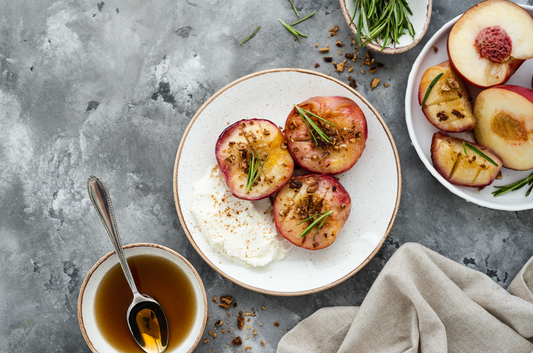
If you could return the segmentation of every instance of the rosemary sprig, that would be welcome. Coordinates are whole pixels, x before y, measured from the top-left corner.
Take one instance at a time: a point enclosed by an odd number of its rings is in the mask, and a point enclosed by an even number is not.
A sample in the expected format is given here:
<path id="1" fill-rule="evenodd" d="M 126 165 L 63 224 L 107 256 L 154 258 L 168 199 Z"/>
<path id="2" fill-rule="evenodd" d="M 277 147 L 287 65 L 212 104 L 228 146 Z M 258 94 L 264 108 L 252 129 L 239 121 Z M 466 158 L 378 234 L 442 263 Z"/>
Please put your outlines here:
<path id="1" fill-rule="evenodd" d="M 266 155 L 263 161 L 262 165 L 259 167 L 260 162 L 259 155 L 258 155 L 254 152 L 252 152 L 250 160 L 250 164 L 248 170 L 246 193 L 248 193 L 251 188 L 256 181 L 260 174 L 266 162 L 267 157 Z"/>
<path id="2" fill-rule="evenodd" d="M 428 88 L 426 91 L 424 98 L 420 107 L 422 108 L 424 105 L 433 87 L 436 83 L 443 75 L 443 73 L 441 73 L 435 77 L 428 87 Z"/>
<path id="3" fill-rule="evenodd" d="M 310 133 L 314 140 L 316 145 L 319 145 L 313 133 L 314 130 L 319 136 L 327 142 L 329 143 L 333 142 L 331 140 L 320 127 L 315 124 L 306 114 L 310 114 L 315 117 L 333 126 L 337 127 L 338 126 L 326 120 L 311 112 L 301 108 L 296 105 L 294 105 L 307 127 Z M 311 127 L 313 128 L 312 131 Z"/>
<path id="4" fill-rule="evenodd" d="M 318 216 L 320 217 L 316 219 L 300 234 L 300 238 L 306 236 L 319 222 L 320 224 L 317 228 L 315 233 L 313 237 L 313 241 L 314 241 L 316 236 L 328 217 L 334 212 L 332 211 L 329 211 L 314 215 L 299 223 L 296 225 L 299 225 L 316 217 Z"/>
<path id="5" fill-rule="evenodd" d="M 525 186 L 526 185 L 531 185 L 525 195 L 527 198 L 531 192 L 533 188 L 533 172 L 532 174 L 528 176 L 528 177 L 511 184 L 500 186 L 494 186 L 499 190 L 497 190 L 493 192 L 492 193 L 494 197 L 500 196 L 509 192 L 517 190 Z"/>
<path id="6" fill-rule="evenodd" d="M 414 40 L 415 32 L 413 26 L 408 17 L 412 12 L 408 5 L 406 0 L 355 0 L 355 9 L 351 20 L 350 25 L 355 22 L 357 15 L 359 15 L 357 19 L 357 38 L 358 44 L 362 47 L 373 41 L 382 46 L 381 50 L 392 44 L 399 44 L 399 38 L 407 32 Z"/>
<path id="7" fill-rule="evenodd" d="M 314 11 L 310 14 L 298 20 L 291 23 L 289 24 L 292 26 L 293 26 L 302 22 L 308 19 L 313 16 L 316 12 L 316 10 Z"/>
<path id="8" fill-rule="evenodd" d="M 280 19 L 277 20 L 290 32 L 297 38 L 298 42 L 300 42 L 300 36 L 305 37 L 307 37 L 308 36 L 304 34 L 295 29 Z"/>
<path id="9" fill-rule="evenodd" d="M 293 0 L 289 0 L 289 1 L 292 6 L 295 13 L 299 18 L 300 16 L 294 3 Z"/>
<path id="10" fill-rule="evenodd" d="M 251 35 L 247 37 L 242 41 L 241 41 L 240 45 L 242 45 L 246 42 L 248 41 L 255 36 L 258 31 L 259 31 L 260 27 L 261 26 L 257 26 L 257 27 Z"/>
<path id="11" fill-rule="evenodd" d="M 463 141 L 463 144 L 465 155 L 467 155 L 466 146 L 477 154 L 485 159 L 489 162 L 497 167 L 499 165 L 489 157 L 486 155 L 481 151 L 472 145 L 467 142 Z"/>

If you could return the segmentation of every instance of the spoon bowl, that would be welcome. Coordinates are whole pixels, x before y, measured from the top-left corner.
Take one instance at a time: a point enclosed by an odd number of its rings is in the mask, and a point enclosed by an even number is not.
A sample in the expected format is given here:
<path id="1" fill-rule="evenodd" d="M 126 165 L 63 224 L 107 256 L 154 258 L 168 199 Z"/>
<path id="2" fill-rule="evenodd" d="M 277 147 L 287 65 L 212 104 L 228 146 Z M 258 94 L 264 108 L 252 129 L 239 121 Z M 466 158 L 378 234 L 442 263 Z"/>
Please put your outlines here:
<path id="1" fill-rule="evenodd" d="M 147 353 L 164 353 L 168 345 L 168 322 L 163 310 L 158 302 L 148 296 L 139 293 L 125 257 L 114 214 L 109 194 L 105 185 L 97 176 L 90 176 L 87 181 L 88 192 L 91 200 L 108 234 L 118 258 L 127 281 L 133 293 L 134 297 L 128 309 L 126 317 L 130 331 L 137 344 Z"/>

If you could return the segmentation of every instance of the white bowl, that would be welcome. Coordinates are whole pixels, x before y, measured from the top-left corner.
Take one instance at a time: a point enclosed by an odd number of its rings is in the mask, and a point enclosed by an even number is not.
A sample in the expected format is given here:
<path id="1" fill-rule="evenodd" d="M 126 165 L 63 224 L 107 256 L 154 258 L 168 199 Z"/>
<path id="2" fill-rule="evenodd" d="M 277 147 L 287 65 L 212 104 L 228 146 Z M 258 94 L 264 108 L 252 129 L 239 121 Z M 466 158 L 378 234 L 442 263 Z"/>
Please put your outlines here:
<path id="1" fill-rule="evenodd" d="M 126 258 L 137 255 L 152 255 L 162 257 L 170 261 L 176 265 L 185 273 L 193 287 L 196 296 L 197 310 L 193 327 L 188 337 L 179 346 L 172 350 L 167 350 L 167 353 L 188 353 L 192 352 L 198 343 L 204 331 L 207 320 L 207 299 L 205 289 L 201 280 L 197 272 L 187 260 L 176 252 L 166 247 L 160 245 L 145 243 L 138 243 L 125 246 L 124 250 Z M 78 318 L 81 331 L 90 349 L 94 352 L 104 353 L 105 352 L 114 353 L 118 351 L 110 345 L 102 335 L 96 324 L 94 303 L 98 286 L 108 271 L 115 265 L 119 263 L 117 256 L 114 251 L 109 253 L 99 260 L 88 273 L 82 285 L 78 301 Z"/>
<path id="2" fill-rule="evenodd" d="M 414 40 L 407 32 L 399 38 L 399 44 L 391 46 L 385 47 L 383 51 L 381 49 L 381 45 L 379 45 L 374 42 L 368 43 L 366 47 L 375 51 L 387 54 L 396 54 L 404 52 L 415 46 L 424 36 L 427 30 L 430 21 L 432 10 L 432 0 L 409 0 L 409 6 L 412 11 L 413 15 L 408 15 L 408 17 L 413 26 L 415 33 Z M 355 23 L 351 23 L 355 8 L 355 0 L 340 0 L 341 8 L 345 19 L 355 38 L 357 35 L 357 28 Z M 358 15 L 357 15 L 354 22 L 356 22 Z"/>
<path id="3" fill-rule="evenodd" d="M 469 202 L 492 209 L 510 211 L 517 211 L 533 209 L 533 197 L 525 197 L 526 188 L 497 197 L 492 196 L 491 192 L 495 191 L 494 185 L 506 185 L 522 179 L 530 175 L 532 171 L 516 171 L 504 168 L 501 170 L 503 178 L 494 182 L 480 191 L 476 188 L 458 186 L 450 183 L 437 172 L 432 163 L 430 149 L 432 136 L 438 130 L 427 120 L 419 106 L 418 97 L 418 90 L 420 81 L 425 70 L 444 61 L 448 60 L 447 50 L 446 48 L 448 35 L 452 27 L 461 16 L 461 14 L 444 25 L 427 43 L 413 64 L 407 83 L 405 103 L 405 112 L 407 127 L 412 143 L 420 158 L 430 173 L 444 186 L 453 193 Z M 533 68 L 533 59 L 525 61 L 506 83 L 525 87 L 530 87 Z M 474 140 L 472 133 L 456 133 L 451 135 L 468 140 Z M 468 84 L 471 95 L 475 99 L 481 90 Z M 532 15 L 533 15 L 533 6 L 520 5 Z M 439 51 L 434 51 L 435 46 Z"/>

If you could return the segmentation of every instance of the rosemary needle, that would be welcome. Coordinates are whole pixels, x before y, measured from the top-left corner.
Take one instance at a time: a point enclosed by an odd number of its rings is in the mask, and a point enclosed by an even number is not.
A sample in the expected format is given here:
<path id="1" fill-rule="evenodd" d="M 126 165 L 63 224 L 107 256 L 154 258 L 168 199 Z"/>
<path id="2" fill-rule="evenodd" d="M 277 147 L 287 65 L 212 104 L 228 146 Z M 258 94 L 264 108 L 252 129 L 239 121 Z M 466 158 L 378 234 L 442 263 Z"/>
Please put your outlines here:
<path id="1" fill-rule="evenodd" d="M 472 145 L 466 142 L 463 142 L 463 146 L 464 148 L 465 154 L 467 154 L 466 150 L 466 146 L 477 154 L 485 159 L 490 163 L 498 167 L 498 164 L 491 159 L 491 158 L 486 155 L 481 151 Z"/>
<path id="2" fill-rule="evenodd" d="M 293 26 L 302 22 L 308 19 L 313 16 L 316 12 L 316 10 L 314 11 L 310 14 L 298 20 L 291 23 L 290 25 Z"/>
<path id="3" fill-rule="evenodd" d="M 433 87 L 440 78 L 441 77 L 443 76 L 443 73 L 441 73 L 435 77 L 428 87 L 428 88 L 426 91 L 424 98 L 420 107 L 423 108 L 424 105 Z"/>
<path id="4" fill-rule="evenodd" d="M 322 213 L 320 217 L 313 221 L 300 235 L 300 237 L 303 237 L 309 233 L 318 223 L 322 221 L 322 222 L 317 229 L 313 238 L 313 241 L 316 235 L 321 228 L 324 223 L 326 218 L 334 212 L 332 211 L 329 211 Z M 315 216 L 308 218 L 306 221 L 310 219 L 316 217 Z"/>
<path id="5" fill-rule="evenodd" d="M 308 36 L 304 34 L 295 29 L 280 19 L 277 20 L 290 32 L 298 39 L 298 42 L 300 42 L 300 40 L 299 36 L 307 37 Z"/>
<path id="6" fill-rule="evenodd" d="M 258 31 L 259 31 L 260 27 L 261 26 L 257 26 L 257 27 L 251 35 L 247 37 L 242 41 L 241 41 L 240 45 L 242 45 L 246 42 L 248 41 L 255 36 Z"/>
<path id="7" fill-rule="evenodd" d="M 294 3 L 293 0 L 289 0 L 289 1 L 292 6 L 295 13 L 299 18 L 300 16 Z"/>

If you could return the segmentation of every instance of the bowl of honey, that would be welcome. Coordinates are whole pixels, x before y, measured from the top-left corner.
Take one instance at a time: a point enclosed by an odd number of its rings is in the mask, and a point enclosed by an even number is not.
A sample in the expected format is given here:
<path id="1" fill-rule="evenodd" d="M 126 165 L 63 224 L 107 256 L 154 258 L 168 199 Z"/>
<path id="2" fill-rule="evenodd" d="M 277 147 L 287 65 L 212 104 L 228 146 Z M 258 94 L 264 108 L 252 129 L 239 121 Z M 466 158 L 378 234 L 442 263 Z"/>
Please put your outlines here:
<path id="1" fill-rule="evenodd" d="M 192 265 L 182 256 L 171 249 L 160 245 L 147 243 L 138 243 L 125 246 L 124 252 L 139 292 L 147 295 L 159 302 L 167 318 L 169 335 L 167 353 L 191 353 L 197 345 L 204 331 L 207 320 L 207 299 L 205 289 L 201 279 Z M 113 251 L 101 258 L 88 273 L 82 285 L 78 301 L 78 319 L 83 336 L 92 352 L 129 353 L 144 353 L 131 335 L 126 318 L 128 307 L 133 299 L 133 295 L 120 266 L 116 253 Z"/>

